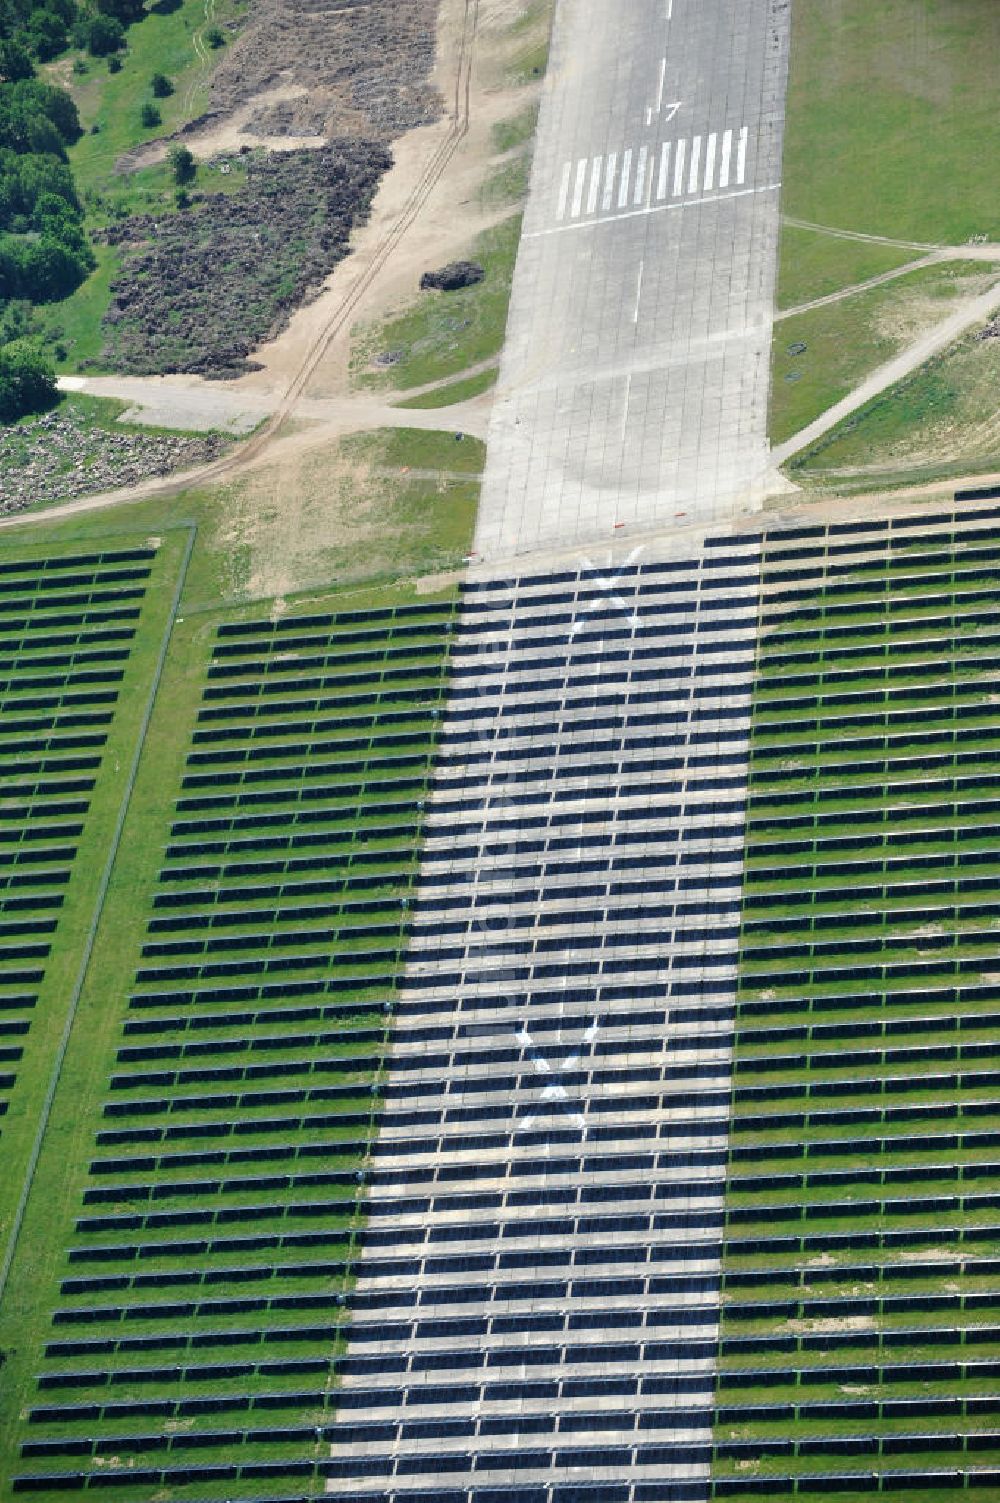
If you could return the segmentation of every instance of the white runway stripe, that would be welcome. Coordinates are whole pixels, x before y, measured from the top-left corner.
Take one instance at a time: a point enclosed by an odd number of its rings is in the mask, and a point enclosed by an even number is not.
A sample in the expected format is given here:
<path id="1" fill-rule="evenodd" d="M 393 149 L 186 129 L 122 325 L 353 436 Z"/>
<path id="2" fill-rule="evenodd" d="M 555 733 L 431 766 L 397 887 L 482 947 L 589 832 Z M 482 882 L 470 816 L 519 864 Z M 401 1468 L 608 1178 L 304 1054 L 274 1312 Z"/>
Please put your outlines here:
<path id="1" fill-rule="evenodd" d="M 642 204 L 645 188 L 646 171 L 648 158 L 648 148 L 644 145 L 639 149 L 633 203 L 637 207 Z"/>
<path id="2" fill-rule="evenodd" d="M 671 142 L 664 142 L 661 151 L 656 195 L 658 200 L 665 198 L 668 190 L 668 179 L 671 150 Z"/>
<path id="3" fill-rule="evenodd" d="M 617 153 L 610 153 L 607 158 L 602 203 L 602 213 L 607 214 L 612 210 L 617 160 Z"/>
<path id="4" fill-rule="evenodd" d="M 628 200 L 632 156 L 632 152 L 629 148 L 623 155 L 618 202 L 618 208 L 626 207 Z"/>
<path id="5" fill-rule="evenodd" d="M 564 165 L 560 186 L 556 219 L 563 220 L 565 215 L 572 168 L 572 164 L 568 162 Z"/>
<path id="6" fill-rule="evenodd" d="M 699 186 L 699 174 L 702 140 L 701 136 L 697 134 L 692 141 L 688 190 L 689 194 L 696 192 Z"/>
<path id="7" fill-rule="evenodd" d="M 584 158 L 578 161 L 571 210 L 571 217 L 575 219 L 579 217 L 582 207 L 584 188 L 588 163 L 588 159 Z"/>
<path id="8" fill-rule="evenodd" d="M 722 190 L 747 182 L 749 143 L 749 126 L 733 128 L 660 143 L 658 158 L 656 146 L 642 145 L 622 151 L 571 160 L 563 165 L 556 208 L 557 221 L 613 214 L 616 208 L 622 212 L 649 206 L 656 202 Z"/>
<path id="9" fill-rule="evenodd" d="M 587 212 L 590 216 L 596 212 L 601 179 L 602 156 L 595 156 L 592 162 L 587 204 Z"/>
<path id="10" fill-rule="evenodd" d="M 683 192 L 686 145 L 686 140 L 677 141 L 675 156 L 675 166 L 673 186 L 673 196 L 677 197 Z"/>
<path id="11" fill-rule="evenodd" d="M 719 187 L 726 188 L 729 184 L 733 134 L 732 129 L 725 131 L 722 138 L 722 146 L 720 162 Z"/>
<path id="12" fill-rule="evenodd" d="M 704 181 L 704 191 L 711 191 L 714 186 L 714 179 L 717 145 L 717 133 L 713 132 L 708 136 L 706 144 L 706 157 Z"/>

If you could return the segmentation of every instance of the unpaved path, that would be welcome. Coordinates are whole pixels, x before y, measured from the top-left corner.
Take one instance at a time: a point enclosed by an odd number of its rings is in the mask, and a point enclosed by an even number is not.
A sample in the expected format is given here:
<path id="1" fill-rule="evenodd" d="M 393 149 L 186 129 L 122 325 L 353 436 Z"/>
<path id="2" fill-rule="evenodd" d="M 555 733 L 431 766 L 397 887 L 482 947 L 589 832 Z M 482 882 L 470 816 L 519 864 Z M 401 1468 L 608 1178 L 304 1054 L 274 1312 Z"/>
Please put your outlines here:
<path id="1" fill-rule="evenodd" d="M 270 429 L 272 439 L 263 458 L 255 464 L 240 464 L 244 450 L 238 450 L 228 461 L 216 462 L 149 481 L 140 486 L 87 496 L 32 512 L 19 512 L 0 518 L 0 530 L 33 522 L 44 522 L 151 498 L 175 496 L 190 488 L 273 465 L 277 461 L 289 462 L 305 453 L 332 445 L 349 434 L 391 427 L 400 427 L 467 434 L 485 440 L 489 419 L 491 400 L 489 395 L 444 408 L 403 410 L 388 405 L 378 397 L 303 400 L 294 408 L 295 421 L 304 420 L 304 426 L 284 435 Z"/>
<path id="2" fill-rule="evenodd" d="M 836 427 L 839 423 L 944 350 L 970 328 L 986 321 L 1000 308 L 1000 281 L 981 295 L 964 300 L 954 313 L 940 322 L 892 359 L 876 369 L 849 394 L 788 440 L 772 449 L 772 462 L 776 468 Z"/>
<path id="3" fill-rule="evenodd" d="M 887 237 L 839 228 L 784 215 L 781 220 L 783 224 L 791 227 L 825 234 L 831 237 L 908 249 L 930 251 L 945 248 L 939 243 L 928 243 Z"/>
<path id="4" fill-rule="evenodd" d="M 1000 261 L 1000 244 L 988 242 L 983 244 L 954 247 L 945 247 L 861 282 L 842 288 L 837 291 L 775 313 L 774 318 L 775 323 L 832 304 L 893 281 L 927 267 L 958 261 L 969 261 L 991 263 Z"/>

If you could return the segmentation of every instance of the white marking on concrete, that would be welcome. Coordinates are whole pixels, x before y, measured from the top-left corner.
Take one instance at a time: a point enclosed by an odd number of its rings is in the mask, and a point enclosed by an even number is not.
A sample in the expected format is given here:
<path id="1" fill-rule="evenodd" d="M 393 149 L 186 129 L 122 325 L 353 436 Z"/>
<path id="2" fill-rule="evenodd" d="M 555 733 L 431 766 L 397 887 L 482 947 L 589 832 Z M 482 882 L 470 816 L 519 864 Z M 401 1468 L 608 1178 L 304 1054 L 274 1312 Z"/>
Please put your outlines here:
<path id="1" fill-rule="evenodd" d="M 656 195 L 658 200 L 662 200 L 666 197 L 668 189 L 668 179 L 671 150 L 671 142 L 666 142 L 662 144 Z"/>
<path id="2" fill-rule="evenodd" d="M 696 207 L 734 200 L 757 194 L 780 192 L 781 182 L 735 190 L 731 192 L 700 196 L 612 215 L 574 224 L 570 223 L 545 230 L 527 232 L 521 237 L 527 239 L 540 238 L 573 230 L 594 228 L 607 224 L 614 224 L 636 217 L 692 207 Z"/>
<path id="3" fill-rule="evenodd" d="M 661 113 L 663 105 L 665 83 L 666 65 L 666 58 L 664 57 L 660 63 L 657 101 L 655 111 L 658 116 Z"/>
<path id="4" fill-rule="evenodd" d="M 708 135 L 706 146 L 706 156 L 704 182 L 704 191 L 713 191 L 718 134 L 713 132 Z"/>
<path id="5" fill-rule="evenodd" d="M 630 371 L 626 377 L 624 403 L 622 421 L 622 440 L 624 441 L 626 436 L 629 411 L 632 376 Z"/>
<path id="6" fill-rule="evenodd" d="M 617 153 L 612 152 L 607 156 L 602 203 L 602 214 L 609 214 L 613 205 L 613 198 L 617 161 Z"/>
<path id="7" fill-rule="evenodd" d="M 644 258 L 640 262 L 638 273 L 636 296 L 633 315 L 633 323 L 637 325 L 639 320 L 639 314 L 644 272 Z"/>
<path id="8" fill-rule="evenodd" d="M 572 219 L 577 219 L 581 213 L 588 160 L 582 158 L 577 165 L 572 204 L 570 212 Z"/>
<path id="9" fill-rule="evenodd" d="M 572 164 L 568 162 L 564 165 L 560 186 L 557 209 L 557 219 L 561 221 L 565 218 L 572 168 Z"/>
<path id="10" fill-rule="evenodd" d="M 724 132 L 722 139 L 722 145 L 720 161 L 719 188 L 725 188 L 729 186 L 733 133 L 730 128 Z"/>
<path id="11" fill-rule="evenodd" d="M 673 196 L 677 197 L 683 192 L 685 159 L 686 151 L 686 140 L 682 139 L 677 142 L 675 156 L 675 166 L 673 188 Z"/>
<path id="12" fill-rule="evenodd" d="M 644 144 L 639 150 L 637 162 L 637 167 L 633 200 L 633 204 L 637 207 L 643 203 L 648 155 L 648 149 Z"/>
<path id="13" fill-rule="evenodd" d="M 601 179 L 602 156 L 595 156 L 592 163 L 586 213 L 591 216 L 596 212 Z"/>
<path id="14" fill-rule="evenodd" d="M 692 142 L 688 188 L 688 194 L 694 194 L 700 186 L 699 175 L 702 140 L 701 135 L 696 135 Z"/>
<path id="15" fill-rule="evenodd" d="M 623 153 L 618 208 L 625 208 L 628 200 L 632 156 L 632 152 L 630 148 Z"/>
<path id="16" fill-rule="evenodd" d="M 741 130 L 738 143 L 737 154 L 736 179 L 739 184 L 745 183 L 748 136 L 748 127 L 744 126 Z"/>

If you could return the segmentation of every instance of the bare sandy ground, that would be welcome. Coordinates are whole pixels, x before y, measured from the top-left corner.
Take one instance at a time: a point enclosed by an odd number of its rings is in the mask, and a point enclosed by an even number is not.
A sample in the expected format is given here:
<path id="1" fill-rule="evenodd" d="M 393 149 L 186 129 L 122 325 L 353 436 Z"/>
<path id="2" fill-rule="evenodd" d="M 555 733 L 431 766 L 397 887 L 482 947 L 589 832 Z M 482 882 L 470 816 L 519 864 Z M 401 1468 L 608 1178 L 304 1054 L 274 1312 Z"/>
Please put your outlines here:
<path id="1" fill-rule="evenodd" d="M 285 388 L 316 339 L 317 331 L 331 323 L 349 300 L 353 311 L 325 352 L 308 384 L 309 395 L 337 396 L 347 394 L 352 326 L 381 319 L 416 297 L 421 273 L 457 257 L 477 235 L 510 212 L 485 207 L 478 199 L 485 175 L 497 157 L 492 140 L 493 126 L 529 106 L 537 90 L 506 85 L 496 77 L 507 29 L 527 7 L 521 0 L 482 0 L 468 91 L 468 129 L 445 170 L 422 203 L 419 212 L 376 277 L 369 280 L 370 271 L 387 237 L 393 235 L 410 205 L 415 185 L 421 182 L 452 129 L 465 0 L 442 0 L 435 84 L 449 107 L 445 119 L 410 132 L 393 144 L 395 164 L 380 186 L 368 224 L 354 234 L 351 256 L 336 269 L 320 298 L 296 314 L 286 330 L 272 343 L 256 351 L 253 357 L 265 367 L 232 383 L 239 390 L 273 392 Z"/>

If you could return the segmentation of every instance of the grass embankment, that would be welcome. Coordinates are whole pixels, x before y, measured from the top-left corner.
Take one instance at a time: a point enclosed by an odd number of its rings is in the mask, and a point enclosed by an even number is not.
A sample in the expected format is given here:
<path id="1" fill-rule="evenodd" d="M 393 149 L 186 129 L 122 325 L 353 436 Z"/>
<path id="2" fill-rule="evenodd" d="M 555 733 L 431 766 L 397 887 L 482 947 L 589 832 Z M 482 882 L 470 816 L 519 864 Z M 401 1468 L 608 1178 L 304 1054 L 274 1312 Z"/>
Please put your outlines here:
<path id="1" fill-rule="evenodd" d="M 783 172 L 782 213 L 810 224 L 926 245 L 963 245 L 973 238 L 1000 239 L 1000 209 L 994 189 L 992 164 L 1000 150 L 1000 119 L 991 104 L 992 60 L 1000 43 L 1000 15 L 990 0 L 966 0 L 944 7 L 932 0 L 894 0 L 874 8 L 864 0 L 846 0 L 835 9 L 815 0 L 793 8 L 793 32 Z M 920 257 L 921 250 L 852 241 L 786 224 L 782 237 L 778 299 L 780 308 L 794 307 Z M 836 339 L 844 315 L 834 307 L 817 312 L 811 331 L 816 345 Z M 774 434 L 787 433 L 787 401 L 778 364 L 772 393 Z M 853 367 L 859 377 L 879 363 L 877 348 L 869 344 L 867 360 Z M 903 421 L 921 439 L 921 414 L 910 406 Z M 888 287 L 872 302 L 877 311 L 896 296 Z"/>
<path id="2" fill-rule="evenodd" d="M 795 459 L 790 468 L 796 480 L 814 486 L 869 489 L 876 486 L 917 484 L 993 470 L 1000 465 L 1000 425 L 996 398 L 1000 385 L 1000 339 L 979 340 L 972 333 L 865 407 Z"/>
<path id="3" fill-rule="evenodd" d="M 1000 1052 L 996 927 L 1000 864 L 995 858 L 993 779 L 1000 764 L 1000 721 L 992 695 L 995 645 L 989 592 L 995 567 L 988 538 L 952 545 L 948 532 L 916 542 L 905 532 L 860 547 L 855 571 L 820 538 L 764 539 L 764 584 L 777 591 L 782 567 L 787 597 L 766 592 L 751 744 L 751 782 L 736 1035 L 715 1478 L 772 1478 L 775 1496 L 825 1494 L 824 1473 L 857 1474 L 862 1491 L 872 1473 L 958 1470 L 996 1464 L 989 1402 L 962 1409 L 964 1399 L 993 1391 L 974 1364 L 994 1359 L 1000 1213 L 987 1202 L 1000 1186 L 993 1065 Z M 897 1487 L 884 1476 L 879 1497 L 920 1496 L 919 1481 Z M 802 581 L 808 569 L 821 576 L 813 589 Z"/>

